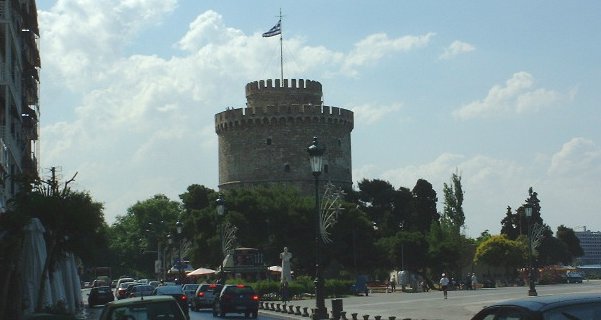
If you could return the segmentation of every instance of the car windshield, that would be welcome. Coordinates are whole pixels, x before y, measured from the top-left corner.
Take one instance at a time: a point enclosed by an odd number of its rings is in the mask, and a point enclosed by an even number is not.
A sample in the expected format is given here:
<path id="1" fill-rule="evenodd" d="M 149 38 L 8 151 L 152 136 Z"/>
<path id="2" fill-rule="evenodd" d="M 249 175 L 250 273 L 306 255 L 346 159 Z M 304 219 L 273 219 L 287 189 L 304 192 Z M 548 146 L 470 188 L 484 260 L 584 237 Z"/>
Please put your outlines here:
<path id="1" fill-rule="evenodd" d="M 176 303 L 167 301 L 157 302 L 143 304 L 136 304 L 121 306 L 119 306 L 110 310 L 107 319 L 114 320 L 120 320 L 124 319 L 131 320 L 151 320 L 158 319 L 181 320 L 185 320 L 179 307 Z"/>

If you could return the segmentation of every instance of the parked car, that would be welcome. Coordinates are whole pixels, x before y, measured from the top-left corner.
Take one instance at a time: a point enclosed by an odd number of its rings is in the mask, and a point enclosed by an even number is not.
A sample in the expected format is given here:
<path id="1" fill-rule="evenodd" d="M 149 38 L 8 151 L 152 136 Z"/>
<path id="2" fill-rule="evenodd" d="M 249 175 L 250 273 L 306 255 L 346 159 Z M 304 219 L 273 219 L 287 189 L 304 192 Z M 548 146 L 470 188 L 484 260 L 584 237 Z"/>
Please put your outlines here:
<path id="1" fill-rule="evenodd" d="M 219 316 L 224 318 L 227 313 L 243 313 L 245 317 L 257 318 L 258 312 L 259 296 L 251 286 L 239 284 L 241 285 L 224 285 L 219 295 L 217 296 L 213 305 L 213 316 L 215 317 Z"/>
<path id="2" fill-rule="evenodd" d="M 173 285 L 169 286 L 160 286 L 154 289 L 153 295 L 165 295 L 170 296 L 176 299 L 187 318 L 189 318 L 189 309 L 187 296 L 183 292 L 182 286 L 178 285 Z"/>
<path id="3" fill-rule="evenodd" d="M 188 304 L 190 304 L 194 297 L 197 289 L 199 286 L 199 284 L 185 284 L 181 286 L 183 287 L 182 288 L 187 297 L 188 301 Z"/>
<path id="4" fill-rule="evenodd" d="M 205 284 L 200 284 L 196 290 L 194 295 L 190 302 L 193 311 L 197 311 L 202 308 L 207 308 L 212 307 L 216 296 L 219 294 L 223 286 L 224 285 L 218 284 L 213 284 L 215 283 L 210 284 L 204 283 Z"/>
<path id="5" fill-rule="evenodd" d="M 594 294 L 572 294 L 531 297 L 500 302 L 486 307 L 475 315 L 472 320 L 506 319 L 519 320 L 537 320 L 560 319 L 572 320 L 573 319 L 601 319 L 601 292 Z"/>
<path id="6" fill-rule="evenodd" d="M 108 303 L 104 308 L 98 320 L 128 319 L 126 320 L 139 319 L 158 319 L 181 320 L 187 320 L 186 314 L 182 310 L 179 304 L 173 297 L 167 296 L 150 296 L 141 298 L 131 298 Z"/>
<path id="7" fill-rule="evenodd" d="M 128 287 L 133 284 L 135 284 L 135 282 L 123 282 L 116 288 L 115 295 L 117 299 L 123 299 L 128 297 L 127 292 Z"/>
<path id="8" fill-rule="evenodd" d="M 119 289 L 121 288 L 121 284 L 127 282 L 135 282 L 135 279 L 134 279 L 130 277 L 123 277 L 118 279 L 116 284 L 115 285 L 115 297 L 119 298 L 118 293 Z"/>
<path id="9" fill-rule="evenodd" d="M 569 283 L 582 283 L 584 279 L 584 277 L 582 273 L 575 271 L 571 271 L 566 273 L 566 282 Z"/>
<path id="10" fill-rule="evenodd" d="M 103 305 L 109 302 L 113 302 L 115 298 L 110 287 L 111 286 L 99 286 L 91 289 L 88 295 L 88 305 L 91 307 L 97 305 Z"/>
<path id="11" fill-rule="evenodd" d="M 153 286 L 145 284 L 137 284 L 130 287 L 128 287 L 128 297 L 136 297 L 147 296 L 152 295 L 155 288 Z"/>

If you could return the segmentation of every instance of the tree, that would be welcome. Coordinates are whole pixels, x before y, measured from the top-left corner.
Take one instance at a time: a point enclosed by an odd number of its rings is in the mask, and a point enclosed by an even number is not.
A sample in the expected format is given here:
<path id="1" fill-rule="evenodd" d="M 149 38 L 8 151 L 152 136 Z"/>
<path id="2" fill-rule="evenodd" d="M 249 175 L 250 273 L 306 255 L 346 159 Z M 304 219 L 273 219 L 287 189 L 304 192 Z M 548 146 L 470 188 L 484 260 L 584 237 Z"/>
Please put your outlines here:
<path id="1" fill-rule="evenodd" d="M 464 196 L 464 194 L 461 182 L 461 176 L 457 173 L 453 173 L 451 179 L 450 186 L 446 183 L 443 184 L 444 203 L 444 208 L 443 217 L 451 222 L 451 226 L 459 233 L 460 229 L 465 225 L 465 215 L 462 207 Z"/>
<path id="2" fill-rule="evenodd" d="M 506 215 L 501 221 L 501 225 L 502 225 L 500 233 L 507 236 L 508 239 L 513 240 L 517 239 L 518 235 L 521 233 L 518 229 L 515 224 L 516 222 L 516 215 L 513 214 L 509 205 L 507 208 Z"/>
<path id="3" fill-rule="evenodd" d="M 13 210 L 26 217 L 39 218 L 46 230 L 45 236 L 47 255 L 44 265 L 41 280 L 39 287 L 36 310 L 42 310 L 43 306 L 46 279 L 55 269 L 58 262 L 68 253 L 72 253 L 86 262 L 94 260 L 94 252 L 103 252 L 95 246 L 102 247 L 105 242 L 106 225 L 104 221 L 103 208 L 102 204 L 94 201 L 87 192 L 72 191 L 68 185 L 75 180 L 76 174 L 69 180 L 65 182 L 61 188 L 55 174 L 55 168 L 51 168 L 52 176 L 46 180 L 34 180 L 29 187 L 24 185 L 21 192 L 15 197 Z"/>
<path id="4" fill-rule="evenodd" d="M 508 239 L 505 235 L 499 235 L 497 236 L 493 236 L 481 243 L 476 249 L 476 253 L 474 257 L 474 263 L 479 264 L 484 264 L 490 266 L 494 266 L 499 265 L 504 267 L 506 275 L 511 270 L 515 270 L 526 263 L 527 259 L 527 251 L 526 244 L 520 241 Z"/>
<path id="5" fill-rule="evenodd" d="M 584 251 L 580 245 L 580 241 L 576 235 L 573 229 L 563 226 L 565 225 L 561 225 L 557 227 L 556 236 L 557 238 L 566 244 L 569 253 L 571 257 L 569 263 L 573 263 L 575 258 L 580 257 L 584 255 Z"/>
<path id="6" fill-rule="evenodd" d="M 110 245 L 116 256 L 115 261 L 119 264 L 114 267 L 116 272 L 124 273 L 148 277 L 154 273 L 154 265 L 160 242 L 164 247 L 167 243 L 167 234 L 176 237 L 175 224 L 181 217 L 182 208 L 179 202 L 171 200 L 166 195 L 158 194 L 144 201 L 139 201 L 127 209 L 126 215 L 118 216 L 115 223 L 110 228 L 111 240 Z M 184 231 L 192 227 L 184 225 Z M 182 256 L 186 256 L 184 249 Z"/>
<path id="7" fill-rule="evenodd" d="M 439 220 L 440 216 L 436 208 L 437 197 L 431 183 L 423 179 L 419 179 L 412 191 L 415 208 L 415 210 L 409 218 L 409 225 L 411 228 L 424 234 L 428 233 L 433 222 Z"/>
<path id="8" fill-rule="evenodd" d="M 395 234 L 399 230 L 400 217 L 394 217 L 394 199 L 395 189 L 389 182 L 381 180 L 370 180 L 364 179 L 358 184 L 359 192 L 359 203 L 363 211 L 367 213 L 378 233 L 382 236 L 390 236 Z"/>

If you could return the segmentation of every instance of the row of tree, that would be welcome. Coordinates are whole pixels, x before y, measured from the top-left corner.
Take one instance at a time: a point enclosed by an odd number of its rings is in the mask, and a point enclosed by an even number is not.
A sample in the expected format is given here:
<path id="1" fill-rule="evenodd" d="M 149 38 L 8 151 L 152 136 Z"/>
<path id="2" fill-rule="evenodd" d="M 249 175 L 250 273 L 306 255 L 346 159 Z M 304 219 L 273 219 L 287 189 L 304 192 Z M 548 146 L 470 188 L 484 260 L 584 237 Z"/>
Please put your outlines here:
<path id="1" fill-rule="evenodd" d="M 60 186 L 54 175 L 48 180 L 27 181 L 19 194 L 14 200 L 8 213 L 0 215 L 0 228 L 11 231 L 3 238 L 0 257 L 16 256 L 19 246 L 8 245 L 22 243 L 19 231 L 32 216 L 41 219 L 47 230 L 46 237 L 49 255 L 46 268 L 50 271 L 64 252 L 71 252 L 80 257 L 84 266 L 111 266 L 114 273 L 148 277 L 154 275 L 157 252 L 165 248 L 175 250 L 176 246 L 168 247 L 167 235 L 176 236 L 175 227 L 177 221 L 181 221 L 184 227 L 179 239 L 183 253 L 196 266 L 218 266 L 222 258 L 219 228 L 226 222 L 238 227 L 236 237 L 239 245 L 258 248 L 263 252 L 266 264 L 279 264 L 279 254 L 284 246 L 294 253 L 293 266 L 296 274 L 314 275 L 315 256 L 313 243 L 315 238 L 314 217 L 314 198 L 300 195 L 296 189 L 281 187 L 230 190 L 223 194 L 227 209 L 223 218 L 216 213 L 217 191 L 200 185 L 190 185 L 177 202 L 161 194 L 134 204 L 109 227 L 104 220 L 102 204 L 95 202 L 88 193 L 73 191 L 67 186 L 73 179 Z M 430 279 L 444 271 L 457 274 L 474 262 L 494 264 L 503 260 L 508 273 L 526 264 L 527 232 L 535 225 L 540 226 L 542 236 L 537 246 L 536 259 L 539 264 L 570 263 L 583 252 L 572 229 L 560 225 L 555 236 L 549 227 L 543 223 L 538 195 L 530 189 L 525 203 L 514 212 L 509 207 L 501 223 L 500 236 L 491 236 L 486 229 L 478 239 L 467 238 L 463 232 L 465 217 L 462 206 L 464 194 L 460 174 L 454 173 L 443 189 L 444 205 L 441 214 L 437 209 L 437 195 L 429 181 L 420 178 L 413 188 L 395 187 L 383 180 L 361 180 L 356 190 L 346 190 L 342 212 L 329 232 L 332 242 L 323 247 L 322 273 L 327 277 L 353 277 L 359 274 L 367 274 L 384 279 L 390 270 L 410 270 Z M 17 262 L 2 258 L 0 265 L 2 297 L 6 297 Z M 525 218 L 524 209 L 526 205 L 533 208 L 532 219 Z"/>

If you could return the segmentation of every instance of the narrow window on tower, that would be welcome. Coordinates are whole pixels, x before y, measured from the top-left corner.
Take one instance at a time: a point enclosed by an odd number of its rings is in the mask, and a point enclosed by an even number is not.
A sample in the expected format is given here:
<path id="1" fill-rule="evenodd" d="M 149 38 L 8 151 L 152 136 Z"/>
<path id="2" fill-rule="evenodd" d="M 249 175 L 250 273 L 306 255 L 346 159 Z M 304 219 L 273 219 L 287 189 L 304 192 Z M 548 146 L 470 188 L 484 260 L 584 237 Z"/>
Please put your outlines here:
<path id="1" fill-rule="evenodd" d="M 328 170 L 329 168 L 327 164 L 324 164 L 323 171 L 324 169 L 324 173 L 328 173 Z"/>
<path id="2" fill-rule="evenodd" d="M 289 164 L 285 164 L 284 167 L 284 171 L 288 173 L 289 171 L 290 173 L 290 166 Z"/>
<path id="3" fill-rule="evenodd" d="M 338 139 L 338 146 L 340 147 L 342 143 L 341 139 Z"/>
<path id="4" fill-rule="evenodd" d="M 269 145 L 273 144 L 272 143 L 272 139 L 271 138 L 267 138 L 266 140 L 266 144 Z"/>

